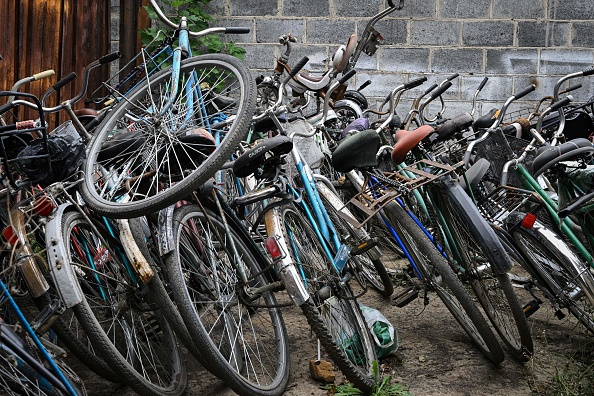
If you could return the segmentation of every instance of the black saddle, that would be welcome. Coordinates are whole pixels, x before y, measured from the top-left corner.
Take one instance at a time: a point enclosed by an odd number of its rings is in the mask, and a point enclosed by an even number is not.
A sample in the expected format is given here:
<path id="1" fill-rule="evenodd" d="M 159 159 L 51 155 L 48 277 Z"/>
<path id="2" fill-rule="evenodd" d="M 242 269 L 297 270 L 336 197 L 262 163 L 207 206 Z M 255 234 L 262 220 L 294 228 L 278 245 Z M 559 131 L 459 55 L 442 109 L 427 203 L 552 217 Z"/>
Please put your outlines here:
<path id="1" fill-rule="evenodd" d="M 537 177 L 550 168 L 560 162 L 578 158 L 581 156 L 594 153 L 594 147 L 588 139 L 578 138 L 557 146 L 552 146 L 541 148 L 533 162 L 532 166 L 534 177 Z"/>
<path id="2" fill-rule="evenodd" d="M 256 172 L 258 168 L 292 151 L 293 145 L 291 139 L 283 135 L 280 135 L 266 140 L 242 154 L 233 164 L 233 172 L 238 177 L 246 177 Z"/>
<path id="3" fill-rule="evenodd" d="M 340 172 L 348 172 L 354 169 L 361 168 L 374 167 L 378 165 L 376 156 L 381 144 L 380 136 L 375 130 L 369 129 L 355 134 L 343 139 L 332 155 L 332 164 L 335 169 Z"/>

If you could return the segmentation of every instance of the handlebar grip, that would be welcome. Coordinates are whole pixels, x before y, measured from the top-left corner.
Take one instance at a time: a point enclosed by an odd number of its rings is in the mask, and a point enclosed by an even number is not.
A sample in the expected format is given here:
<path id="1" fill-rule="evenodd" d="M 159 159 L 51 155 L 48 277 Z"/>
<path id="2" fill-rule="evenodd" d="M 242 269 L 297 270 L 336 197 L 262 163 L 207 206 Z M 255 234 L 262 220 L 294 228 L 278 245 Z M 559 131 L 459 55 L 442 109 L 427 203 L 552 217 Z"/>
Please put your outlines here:
<path id="1" fill-rule="evenodd" d="M 226 27 L 225 32 L 225 34 L 246 34 L 250 33 L 251 29 L 247 27 Z"/>
<path id="2" fill-rule="evenodd" d="M 445 80 L 449 81 L 452 81 L 453 80 L 459 76 L 459 73 L 454 73 L 454 74 L 446 78 L 448 79 Z"/>
<path id="3" fill-rule="evenodd" d="M 77 77 L 77 74 L 74 72 L 72 72 L 54 84 L 52 88 L 56 91 L 60 90 L 61 88 L 70 82 L 75 78 Z"/>
<path id="4" fill-rule="evenodd" d="M 339 84 L 342 85 L 356 74 L 356 70 L 352 69 L 351 69 L 344 75 L 339 79 Z"/>
<path id="5" fill-rule="evenodd" d="M 103 65 L 104 64 L 112 62 L 121 57 L 121 53 L 118 51 L 111 53 L 104 56 L 99 59 L 99 64 Z"/>
<path id="6" fill-rule="evenodd" d="M 572 100 L 573 99 L 569 96 L 564 98 L 563 99 L 556 102 L 552 105 L 550 107 L 551 110 L 549 111 L 554 111 L 569 104 Z"/>
<path id="7" fill-rule="evenodd" d="M 483 89 L 487 82 L 489 78 L 488 77 L 484 77 L 484 78 L 480 84 L 478 88 L 478 91 L 481 91 Z"/>
<path id="8" fill-rule="evenodd" d="M 404 89 L 407 90 L 414 88 L 422 84 L 427 81 L 427 77 L 426 76 L 422 76 L 424 77 L 421 77 L 404 84 Z"/>
<path id="9" fill-rule="evenodd" d="M 589 76 L 593 74 L 594 74 L 594 68 L 589 69 L 585 70 L 582 73 L 583 76 Z"/>
<path id="10" fill-rule="evenodd" d="M 568 87 L 568 88 L 563 90 L 558 93 L 560 94 L 564 94 L 580 88 L 582 87 L 582 85 L 581 83 Z"/>
<path id="11" fill-rule="evenodd" d="M 424 93 L 424 95 L 427 95 L 428 94 L 436 88 L 437 88 L 438 85 L 436 84 L 434 84 L 430 86 Z"/>
<path id="12" fill-rule="evenodd" d="M 359 91 L 360 91 L 364 89 L 372 83 L 371 79 L 366 81 L 356 90 Z"/>
<path id="13" fill-rule="evenodd" d="M 14 106 L 13 102 L 10 102 L 0 106 L 0 115 L 5 113 L 11 110 Z"/>
<path id="14" fill-rule="evenodd" d="M 514 95 L 514 97 L 516 100 L 521 98 L 525 96 L 530 93 L 536 89 L 536 85 L 532 84 L 519 93 Z"/>
<path id="15" fill-rule="evenodd" d="M 39 80 L 47 78 L 52 76 L 55 75 L 55 71 L 53 69 L 49 69 L 39 73 L 35 74 L 32 76 L 34 80 Z"/>
<path id="16" fill-rule="evenodd" d="M 432 100 L 436 98 L 442 94 L 448 89 L 451 87 L 452 83 L 449 81 L 448 81 L 445 83 L 431 94 L 431 98 Z"/>
<path id="17" fill-rule="evenodd" d="M 304 56 L 291 70 L 289 73 L 289 77 L 292 78 L 306 65 L 309 60 L 310 59 L 306 56 Z"/>

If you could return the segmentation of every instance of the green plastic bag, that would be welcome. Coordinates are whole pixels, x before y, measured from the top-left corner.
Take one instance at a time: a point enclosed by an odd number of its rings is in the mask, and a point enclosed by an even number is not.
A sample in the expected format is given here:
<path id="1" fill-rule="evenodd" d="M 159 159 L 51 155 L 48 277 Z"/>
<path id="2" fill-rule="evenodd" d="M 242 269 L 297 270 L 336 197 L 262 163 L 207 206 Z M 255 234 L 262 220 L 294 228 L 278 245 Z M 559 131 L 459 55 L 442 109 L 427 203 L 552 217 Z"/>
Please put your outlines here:
<path id="1" fill-rule="evenodd" d="M 379 310 L 359 304 L 368 327 L 375 342 L 377 355 L 380 358 L 387 356 L 394 352 L 398 349 L 398 338 L 397 333 L 394 327 Z"/>

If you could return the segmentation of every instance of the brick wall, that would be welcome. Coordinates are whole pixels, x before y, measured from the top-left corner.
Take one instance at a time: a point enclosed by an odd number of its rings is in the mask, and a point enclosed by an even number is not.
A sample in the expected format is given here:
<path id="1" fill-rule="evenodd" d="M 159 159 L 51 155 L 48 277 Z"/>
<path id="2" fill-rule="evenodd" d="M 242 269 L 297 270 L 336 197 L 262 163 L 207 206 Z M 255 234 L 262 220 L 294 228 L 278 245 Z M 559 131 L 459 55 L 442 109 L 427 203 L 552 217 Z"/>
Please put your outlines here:
<path id="1" fill-rule="evenodd" d="M 439 82 L 452 73 L 459 72 L 460 76 L 445 96 L 448 108 L 453 112 L 470 110 L 470 103 L 477 87 L 484 76 L 488 76 L 490 80 L 481 94 L 482 106 L 486 109 L 503 102 L 507 97 L 533 83 L 539 88 L 525 99 L 534 100 L 549 94 L 560 76 L 592 67 L 594 60 L 594 2 L 587 0 L 405 0 L 403 9 L 395 12 L 375 26 L 386 39 L 372 58 L 362 54 L 357 66 L 358 71 L 350 86 L 357 86 L 369 78 L 373 83 L 363 92 L 369 97 L 384 97 L 392 87 L 422 74 L 427 76 L 429 83 Z M 249 26 L 253 31 L 248 35 L 229 37 L 247 50 L 246 61 L 252 69 L 264 72 L 274 67 L 274 57 L 280 55 L 282 47 L 276 43 L 280 35 L 290 32 L 298 39 L 290 58 L 294 64 L 305 54 L 311 58 L 307 68 L 311 70 L 325 70 L 327 61 L 338 46 L 345 43 L 351 33 L 361 34 L 369 17 L 384 8 L 384 0 L 213 0 L 209 12 L 216 17 L 218 26 Z M 582 89 L 573 95 L 579 100 L 587 100 L 594 92 L 592 83 L 586 78 Z M 519 102 L 516 107 L 527 105 Z"/>

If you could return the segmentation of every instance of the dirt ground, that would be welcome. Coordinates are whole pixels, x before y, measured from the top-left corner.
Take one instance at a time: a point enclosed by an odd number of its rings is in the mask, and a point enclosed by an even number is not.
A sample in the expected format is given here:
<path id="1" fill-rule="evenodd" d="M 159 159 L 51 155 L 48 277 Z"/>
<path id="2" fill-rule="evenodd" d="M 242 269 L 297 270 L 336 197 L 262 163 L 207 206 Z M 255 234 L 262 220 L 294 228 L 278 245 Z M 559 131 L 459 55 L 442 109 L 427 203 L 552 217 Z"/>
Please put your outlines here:
<path id="1" fill-rule="evenodd" d="M 391 375 L 393 379 L 408 386 L 411 393 L 417 396 L 430 395 L 555 395 L 575 395 L 588 394 L 584 389 L 592 389 L 592 383 L 582 383 L 582 389 L 574 387 L 577 382 L 592 381 L 592 365 L 588 375 L 579 377 L 594 360 L 594 338 L 586 334 L 573 318 L 569 317 L 559 321 L 554 315 L 550 304 L 545 303 L 530 319 L 535 347 L 535 356 L 529 363 L 518 363 L 509 357 L 499 366 L 492 365 L 473 345 L 470 339 L 458 325 L 435 294 L 430 294 L 430 304 L 424 307 L 422 297 L 400 309 L 371 290 L 362 299 L 362 303 L 380 310 L 395 325 L 399 338 L 399 349 L 392 355 L 381 360 L 381 367 L 385 375 Z M 309 360 L 316 357 L 316 339 L 311 336 L 305 319 L 298 308 L 284 308 L 283 313 L 289 335 L 291 356 L 291 375 L 285 396 L 327 395 L 328 391 L 320 389 L 320 384 L 310 378 L 308 367 Z M 224 383 L 209 373 L 188 355 L 189 383 L 187 395 L 208 395 L 229 396 L 234 394 Z M 106 382 L 90 373 L 83 373 L 89 395 L 106 396 L 130 396 L 136 394 L 127 388 Z M 528 302 L 532 298 L 518 287 L 522 303 Z M 343 377 L 337 372 L 337 384 Z"/>

